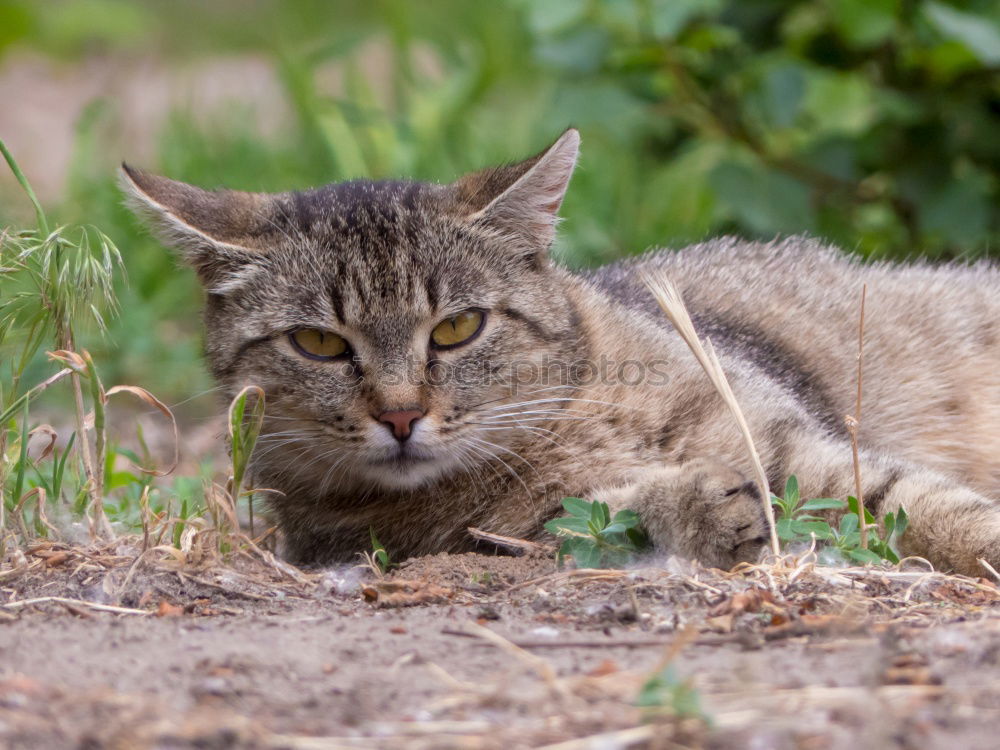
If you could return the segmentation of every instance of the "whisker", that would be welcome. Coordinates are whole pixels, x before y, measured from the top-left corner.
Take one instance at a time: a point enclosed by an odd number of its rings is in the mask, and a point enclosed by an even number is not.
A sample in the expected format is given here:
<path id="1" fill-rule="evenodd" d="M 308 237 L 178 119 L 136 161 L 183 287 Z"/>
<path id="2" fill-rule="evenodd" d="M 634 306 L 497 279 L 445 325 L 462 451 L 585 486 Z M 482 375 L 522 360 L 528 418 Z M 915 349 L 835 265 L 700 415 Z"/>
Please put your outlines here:
<path id="1" fill-rule="evenodd" d="M 578 452 L 559 442 L 556 438 L 562 438 L 556 432 L 539 427 L 529 426 L 516 426 L 490 427 L 482 428 L 486 431 L 515 430 L 524 430 L 550 443 L 571 458 L 583 465 L 584 461 Z"/>
<path id="2" fill-rule="evenodd" d="M 175 409 L 197 399 L 212 393 L 222 390 L 224 386 L 220 385 L 192 395 L 181 401 L 169 405 L 169 409 Z"/>
<path id="3" fill-rule="evenodd" d="M 495 403 L 504 399 L 518 395 L 515 391 L 502 396 L 475 404 L 468 407 L 468 410 L 472 410 L 488 404 Z M 573 388 L 573 386 L 565 385 L 558 385 L 522 392 L 526 395 L 532 395 L 553 390 L 568 388 Z"/>
<path id="4" fill-rule="evenodd" d="M 496 470 L 489 461 L 499 461 L 517 481 L 521 484 L 529 498 L 532 496 L 526 484 L 517 472 L 505 461 L 491 451 L 478 445 L 469 442 L 468 444 L 471 449 L 487 459 L 487 465 Z M 488 441 L 482 441 L 476 438 L 467 437 L 463 440 L 481 442 L 489 444 Z"/>

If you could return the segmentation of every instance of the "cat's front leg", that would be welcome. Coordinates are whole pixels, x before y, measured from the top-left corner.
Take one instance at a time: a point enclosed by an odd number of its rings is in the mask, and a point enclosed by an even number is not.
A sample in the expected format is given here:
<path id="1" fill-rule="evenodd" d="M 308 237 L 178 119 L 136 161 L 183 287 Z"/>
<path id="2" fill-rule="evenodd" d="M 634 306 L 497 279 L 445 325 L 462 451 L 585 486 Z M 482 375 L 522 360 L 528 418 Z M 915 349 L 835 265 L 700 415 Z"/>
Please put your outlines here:
<path id="1" fill-rule="evenodd" d="M 628 484 L 596 490 L 587 494 L 589 500 L 607 502 L 613 511 L 626 508 L 637 512 L 657 551 L 700 561 L 705 565 L 727 569 L 739 562 L 756 560 L 767 537 L 767 526 L 758 490 L 753 483 L 721 459 L 699 458 L 676 465 L 651 468 L 634 476 Z"/>

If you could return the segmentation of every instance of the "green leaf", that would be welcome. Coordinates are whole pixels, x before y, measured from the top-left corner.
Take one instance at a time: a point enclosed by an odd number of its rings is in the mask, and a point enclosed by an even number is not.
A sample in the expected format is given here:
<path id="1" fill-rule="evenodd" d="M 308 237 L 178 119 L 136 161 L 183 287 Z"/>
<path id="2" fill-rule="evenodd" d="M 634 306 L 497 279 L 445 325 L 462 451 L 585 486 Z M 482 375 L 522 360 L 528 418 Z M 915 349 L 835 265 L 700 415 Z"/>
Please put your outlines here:
<path id="1" fill-rule="evenodd" d="M 806 86 L 806 77 L 804 68 L 798 61 L 782 59 L 765 65 L 754 88 L 747 92 L 750 102 L 756 106 L 763 121 L 771 128 L 787 128 L 793 125 L 799 113 Z"/>
<path id="2" fill-rule="evenodd" d="M 550 34 L 575 24 L 585 15 L 587 7 L 587 0 L 560 0 L 556 2 L 528 2 L 524 1 L 520 3 L 527 11 L 527 18 L 529 26 L 536 34 Z"/>
<path id="3" fill-rule="evenodd" d="M 771 504 L 779 509 L 783 518 L 791 519 L 792 515 L 791 510 L 786 505 L 783 498 L 777 496 L 772 493 L 771 496 Z"/>
<path id="4" fill-rule="evenodd" d="M 551 533 L 560 536 L 576 534 L 585 534 L 589 535 L 591 533 L 588 520 L 575 517 L 565 517 L 561 518 L 553 519 L 544 524 L 544 528 Z"/>
<path id="5" fill-rule="evenodd" d="M 799 507 L 799 511 L 808 511 L 834 509 L 844 509 L 846 504 L 843 500 L 832 498 L 816 498 L 807 501 Z"/>
<path id="6" fill-rule="evenodd" d="M 847 504 L 849 511 L 855 515 L 860 517 L 858 499 L 852 495 L 848 497 Z M 865 508 L 864 512 L 866 524 L 875 524 L 875 518 L 867 508 Z"/>
<path id="7" fill-rule="evenodd" d="M 793 519 L 789 518 L 783 518 L 776 521 L 776 530 L 780 539 L 787 541 L 797 540 L 798 536 L 793 529 Z"/>
<path id="8" fill-rule="evenodd" d="M 895 29 L 899 10 L 899 0 L 833 0 L 830 9 L 833 23 L 842 37 L 854 47 L 870 47 L 878 44 L 891 36 Z"/>
<path id="9" fill-rule="evenodd" d="M 611 522 L 621 524 L 627 528 L 637 527 L 640 523 L 640 516 L 634 511 L 628 509 L 624 509 L 617 512 Z"/>
<path id="10" fill-rule="evenodd" d="M 711 181 L 717 192 L 722 208 L 737 221 L 747 231 L 763 234 L 809 232 L 814 226 L 814 214 L 808 188 L 805 184 L 794 178 L 758 163 L 738 161 L 726 161 L 712 171 Z"/>
<path id="11" fill-rule="evenodd" d="M 811 72 L 803 105 L 803 113 L 809 116 L 810 129 L 815 133 L 830 134 L 858 135 L 868 129 L 873 123 L 877 112 L 875 90 L 871 83 L 859 73 L 830 72 L 825 70 Z"/>
<path id="12" fill-rule="evenodd" d="M 535 56 L 541 62 L 558 69 L 577 74 L 592 74 L 599 70 L 604 62 L 611 44 L 607 30 L 590 27 L 583 27 L 544 41 L 536 47 Z"/>
<path id="13" fill-rule="evenodd" d="M 791 528 L 796 535 L 807 537 L 811 534 L 815 534 L 817 538 L 821 540 L 827 540 L 833 537 L 833 530 L 827 522 L 821 520 L 809 521 L 797 519 L 791 522 Z"/>
<path id="14" fill-rule="evenodd" d="M 878 563 L 882 561 L 881 557 L 870 550 L 858 548 L 856 549 L 851 549 L 846 551 L 847 556 L 853 560 L 864 563 Z"/>
<path id="15" fill-rule="evenodd" d="M 370 526 L 370 540 L 372 548 L 372 555 L 380 569 L 383 573 L 387 572 L 390 566 L 390 559 L 388 553 L 375 534 L 373 526 Z"/>
<path id="16" fill-rule="evenodd" d="M 937 236 L 954 245 L 966 247 L 980 241 L 988 235 L 994 199 L 992 195 L 992 179 L 982 170 L 968 170 L 965 174 L 953 176 L 935 189 L 921 196 L 919 218 L 921 230 L 927 234 Z"/>
<path id="17" fill-rule="evenodd" d="M 985 13 L 977 14 L 962 11 L 948 5 L 931 0 L 925 3 L 923 8 L 925 16 L 930 23 L 943 37 L 960 42 L 976 56 L 979 61 L 985 65 L 1000 65 L 1000 31 L 995 20 Z"/>
<path id="18" fill-rule="evenodd" d="M 597 502 L 593 502 L 591 505 L 590 521 L 593 527 L 596 527 L 597 531 L 603 528 L 606 524 L 606 515 L 601 503 Z"/>
<path id="19" fill-rule="evenodd" d="M 794 518 L 794 520 L 799 521 L 826 521 L 822 517 L 806 513 L 797 513 Z"/>
<path id="20" fill-rule="evenodd" d="M 904 508 L 902 506 L 897 512 L 896 516 L 895 533 L 895 538 L 900 539 L 903 535 L 908 527 L 909 523 L 909 518 Z"/>
<path id="21" fill-rule="evenodd" d="M 656 170 L 649 175 L 637 198 L 639 210 L 636 220 L 648 228 L 648 237 L 670 237 L 677 241 L 696 241 L 710 233 L 714 225 L 717 208 L 716 193 L 710 181 L 711 173 L 724 156 L 724 147 L 714 142 L 693 141 L 665 163 L 656 165 Z"/>
<path id="22" fill-rule="evenodd" d="M 592 503 L 580 498 L 572 497 L 567 497 L 562 500 L 562 505 L 565 510 L 573 516 L 590 519 L 592 510 Z"/>
<path id="23" fill-rule="evenodd" d="M 651 545 L 647 536 L 640 528 L 633 527 L 626 530 L 626 536 L 629 541 L 634 547 L 637 552 L 645 549 L 651 546 Z"/>
<path id="24" fill-rule="evenodd" d="M 796 475 L 791 475 L 787 478 L 784 493 L 784 498 L 786 503 L 793 510 L 798 507 L 800 500 L 800 492 Z"/>
<path id="25" fill-rule="evenodd" d="M 856 531 L 859 526 L 858 516 L 853 513 L 847 513 L 841 519 L 839 530 L 839 534 L 842 536 L 846 536 Z"/>
<path id="26" fill-rule="evenodd" d="M 720 0 L 652 0 L 651 9 L 651 29 L 653 36 L 659 39 L 674 39 L 693 20 L 699 16 L 716 15 L 724 6 L 724 2 Z M 537 4 L 559 4 L 542 2 Z"/>
<path id="27" fill-rule="evenodd" d="M 603 536 L 607 536 L 613 534 L 624 534 L 627 528 L 624 524 L 617 522 L 610 524 L 599 532 Z"/>
<path id="28" fill-rule="evenodd" d="M 576 568 L 596 568 L 600 567 L 601 557 L 601 551 L 593 543 L 588 540 L 582 539 L 575 539 L 571 552 Z"/>

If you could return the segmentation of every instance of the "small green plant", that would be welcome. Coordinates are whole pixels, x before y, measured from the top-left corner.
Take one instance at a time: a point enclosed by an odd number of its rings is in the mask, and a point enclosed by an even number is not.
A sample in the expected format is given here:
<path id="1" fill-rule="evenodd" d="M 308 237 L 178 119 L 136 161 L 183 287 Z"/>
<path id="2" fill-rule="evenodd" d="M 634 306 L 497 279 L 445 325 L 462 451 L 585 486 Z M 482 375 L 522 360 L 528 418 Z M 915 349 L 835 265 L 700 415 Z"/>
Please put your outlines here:
<path id="1" fill-rule="evenodd" d="M 864 553 L 866 550 L 853 549 L 854 554 L 849 554 L 850 558 L 863 562 L 877 562 L 883 559 L 894 564 L 898 563 L 900 559 L 898 544 L 909 524 L 909 520 L 904 508 L 900 508 L 896 513 L 889 512 L 883 516 L 882 524 L 883 532 L 879 533 L 874 516 L 865 507 L 864 511 L 865 522 L 874 533 L 870 533 L 868 539 L 868 559 L 861 559 L 865 555 L 858 556 L 858 552 Z M 851 495 L 847 501 L 850 512 L 845 518 L 853 517 L 856 524 L 858 517 L 858 500 Z"/>
<path id="2" fill-rule="evenodd" d="M 562 502 L 563 507 L 570 515 L 548 521 L 545 525 L 546 530 L 563 539 L 558 554 L 559 565 L 563 564 L 566 557 L 571 557 L 576 568 L 623 567 L 632 561 L 650 546 L 648 538 L 642 529 L 638 514 L 630 510 L 620 510 L 612 518 L 607 503 L 591 502 L 576 497 L 566 497 Z"/>
<path id="3" fill-rule="evenodd" d="M 800 494 L 796 476 L 792 475 L 788 478 L 782 497 L 772 495 L 772 503 L 780 512 L 780 517 L 776 521 L 777 532 L 780 540 L 786 543 L 810 540 L 810 535 L 814 533 L 820 538 L 828 538 L 831 526 L 822 518 L 813 514 L 815 511 L 828 510 L 844 510 L 847 506 L 843 500 L 832 498 L 817 498 L 803 502 Z"/>
<path id="4" fill-rule="evenodd" d="M 365 553 L 365 557 L 370 567 L 381 575 L 387 573 L 392 566 L 396 565 L 390 559 L 389 554 L 376 535 L 373 527 L 370 527 L 370 537 L 372 549 L 371 553 Z"/>
<path id="5" fill-rule="evenodd" d="M 265 405 L 265 398 L 263 390 L 257 386 L 247 386 L 239 392 L 230 404 L 228 416 L 228 429 L 230 441 L 230 452 L 232 472 L 227 487 L 235 508 L 243 492 L 243 484 L 256 443 L 260 435 L 263 424 Z M 251 536 L 254 532 L 253 491 L 249 489 L 246 493 L 247 499 Z M 248 413 L 248 397 L 254 396 Z"/>
<path id="6" fill-rule="evenodd" d="M 642 686 L 636 699 L 636 705 L 644 709 L 649 719 L 661 718 L 665 715 L 680 718 L 696 718 L 708 723 L 710 719 L 701 708 L 699 694 L 689 681 L 679 678 L 672 664 L 668 664 L 651 676 Z"/>
<path id="7" fill-rule="evenodd" d="M 846 501 L 833 498 L 819 498 L 803 501 L 800 495 L 797 479 L 794 475 L 788 478 L 782 498 L 772 495 L 772 503 L 781 513 L 776 522 L 778 536 L 784 544 L 810 541 L 813 536 L 823 544 L 818 553 L 821 562 L 830 563 L 856 562 L 865 563 L 876 563 L 887 561 L 894 564 L 899 562 L 898 542 L 909 524 L 904 508 L 895 513 L 888 513 L 883 517 L 882 532 L 878 531 L 875 517 L 864 508 L 865 522 L 870 531 L 867 548 L 861 546 L 861 539 L 858 500 L 851 495 Z M 847 510 L 836 527 L 822 517 L 815 515 L 818 510 Z"/>

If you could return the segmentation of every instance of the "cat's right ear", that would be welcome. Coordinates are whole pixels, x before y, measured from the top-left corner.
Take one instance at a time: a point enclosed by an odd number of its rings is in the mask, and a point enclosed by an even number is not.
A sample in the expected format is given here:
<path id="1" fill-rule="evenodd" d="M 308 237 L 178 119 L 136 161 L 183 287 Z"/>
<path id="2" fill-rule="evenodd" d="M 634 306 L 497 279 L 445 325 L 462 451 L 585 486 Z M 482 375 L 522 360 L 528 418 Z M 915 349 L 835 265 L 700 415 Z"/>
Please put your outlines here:
<path id="1" fill-rule="evenodd" d="M 457 205 L 468 221 L 488 226 L 502 233 L 517 247 L 536 256 L 544 254 L 553 243 L 560 208 L 578 157 L 580 138 L 578 131 L 570 128 L 546 150 L 520 163 L 483 170 L 464 177 L 454 183 Z"/>
<path id="2" fill-rule="evenodd" d="M 210 191 L 140 170 L 123 163 L 120 172 L 122 186 L 128 198 L 128 205 L 157 235 L 164 243 L 176 248 L 187 263 L 194 267 L 206 288 L 213 293 L 225 293 L 239 286 L 248 268 L 260 262 L 267 250 L 267 242 L 275 230 L 268 223 L 273 195 L 224 190 Z"/>

